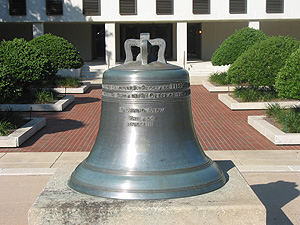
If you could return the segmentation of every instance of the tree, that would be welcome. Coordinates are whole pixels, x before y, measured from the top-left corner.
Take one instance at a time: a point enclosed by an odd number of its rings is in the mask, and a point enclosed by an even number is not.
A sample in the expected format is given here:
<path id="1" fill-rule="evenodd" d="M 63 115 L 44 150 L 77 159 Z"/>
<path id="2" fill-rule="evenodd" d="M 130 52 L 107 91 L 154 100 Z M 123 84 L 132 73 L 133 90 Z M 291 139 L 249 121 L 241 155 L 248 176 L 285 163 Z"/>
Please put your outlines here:
<path id="1" fill-rule="evenodd" d="M 12 41 L 7 41 L 3 40 L 0 44 L 0 99 L 1 103 L 9 102 L 15 100 L 33 86 L 40 86 L 44 82 L 52 79 L 55 77 L 56 71 L 52 66 L 50 61 L 46 55 L 39 49 L 29 44 L 26 40 L 22 39 L 15 39 Z"/>
<path id="2" fill-rule="evenodd" d="M 211 59 L 213 65 L 220 66 L 224 65 L 228 65 L 234 63 L 236 59 L 250 47 L 256 43 L 261 41 L 267 39 L 267 37 L 262 31 L 247 27 L 241 29 L 237 31 L 226 39 L 219 47 L 214 53 Z"/>
<path id="3" fill-rule="evenodd" d="M 269 38 L 254 45 L 246 51 L 233 63 L 229 69 L 227 74 L 228 78 L 232 83 L 237 84 L 248 84 L 257 87 L 265 86 L 270 88 L 274 88 L 275 83 L 275 79 L 279 71 L 284 65 L 287 58 L 295 51 L 299 48 L 300 42 L 297 40 L 290 37 L 276 36 Z"/>
<path id="4" fill-rule="evenodd" d="M 65 39 L 51 34 L 47 34 L 37 37 L 30 41 L 30 45 L 31 44 L 43 51 L 45 55 L 47 55 L 51 61 L 54 67 L 56 67 L 58 70 L 63 69 L 70 69 L 75 68 L 73 69 L 80 68 L 83 64 L 83 60 L 80 54 L 76 48 L 69 42 Z"/>

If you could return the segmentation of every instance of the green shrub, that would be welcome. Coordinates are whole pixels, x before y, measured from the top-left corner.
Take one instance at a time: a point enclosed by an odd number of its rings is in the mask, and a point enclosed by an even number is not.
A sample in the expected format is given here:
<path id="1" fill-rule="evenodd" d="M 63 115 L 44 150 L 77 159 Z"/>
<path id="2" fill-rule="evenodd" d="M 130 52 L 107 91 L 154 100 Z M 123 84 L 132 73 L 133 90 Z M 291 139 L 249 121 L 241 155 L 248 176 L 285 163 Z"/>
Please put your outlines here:
<path id="1" fill-rule="evenodd" d="M 37 37 L 30 41 L 31 44 L 37 47 L 43 51 L 49 58 L 54 66 L 57 67 L 58 70 L 63 69 L 80 68 L 83 64 L 83 60 L 80 54 L 76 48 L 64 38 L 55 36 L 55 35 L 50 34 L 47 34 Z"/>
<path id="2" fill-rule="evenodd" d="M 21 95 L 33 86 L 39 86 L 45 81 L 53 79 L 57 71 L 53 68 L 49 59 L 45 56 L 43 52 L 37 48 L 36 48 L 23 39 L 15 39 L 12 41 L 7 41 L 3 40 L 0 44 L 0 94 L 0 103 L 7 103 L 19 98 Z"/>
<path id="3" fill-rule="evenodd" d="M 300 133 L 300 107 L 298 106 L 293 106 L 295 107 L 289 109 L 281 108 L 279 104 L 272 104 L 270 105 L 269 105 L 266 111 L 266 115 L 275 119 L 275 121 L 279 123 L 280 124 L 280 128 L 283 132 L 292 133 Z"/>
<path id="4" fill-rule="evenodd" d="M 10 66 L 2 64 L 0 64 L 0 101 L 1 103 L 14 102 L 18 97 L 22 95 L 23 89 L 23 88 L 17 81 L 12 74 L 13 74 L 13 70 Z"/>
<path id="5" fill-rule="evenodd" d="M 83 83 L 79 79 L 75 77 L 71 77 L 57 76 L 57 79 L 55 81 L 55 86 L 58 87 L 62 87 L 77 88 L 81 86 L 82 84 Z"/>
<path id="6" fill-rule="evenodd" d="M 24 119 L 20 112 L 9 110 L 5 111 L 0 111 L 0 135 L 7 135 L 11 129 L 15 129 L 20 127 L 24 125 L 27 121 L 28 120 Z"/>
<path id="7" fill-rule="evenodd" d="M 290 56 L 286 61 L 286 62 L 284 66 L 279 72 L 276 78 L 275 88 L 278 93 L 279 96 L 283 98 L 289 98 L 296 99 L 300 100 L 300 49 L 298 49 L 298 50 L 291 54 Z"/>
<path id="8" fill-rule="evenodd" d="M 295 51 L 299 48 L 300 42 L 295 39 L 288 37 L 278 36 L 274 36 L 269 38 L 254 45 L 241 55 L 231 66 L 228 71 L 228 79 L 234 84 L 245 84 L 252 85 L 256 87 L 265 86 L 272 88 L 274 88 L 275 83 L 275 79 L 279 70 L 284 66 L 286 60 L 290 55 L 291 53 Z"/>
<path id="9" fill-rule="evenodd" d="M 258 88 L 251 86 L 243 86 L 241 87 L 236 87 L 233 93 L 234 95 L 234 97 L 238 98 L 243 102 L 251 102 L 266 101 L 270 101 L 278 98 L 278 94 L 272 89 L 264 87 L 260 87 Z"/>
<path id="10" fill-rule="evenodd" d="M 227 72 L 217 72 L 212 74 L 211 74 L 209 78 L 209 81 L 217 84 L 218 85 L 226 85 L 231 84 L 228 81 L 227 76 Z"/>
<path id="11" fill-rule="evenodd" d="M 5 136 L 10 132 L 8 131 L 15 128 L 15 126 L 13 124 L 7 121 L 1 121 L 0 119 L 0 136 Z"/>
<path id="12" fill-rule="evenodd" d="M 219 66 L 224 65 L 226 65 L 234 63 L 237 58 L 245 51 L 254 44 L 263 40 L 267 39 L 267 37 L 262 31 L 247 27 L 236 31 L 236 32 L 227 38 L 219 47 L 214 53 L 211 59 L 213 65 Z"/>
<path id="13" fill-rule="evenodd" d="M 34 97 L 35 103 L 40 104 L 54 103 L 52 102 L 55 100 L 57 100 L 58 93 L 52 90 L 35 90 L 33 94 L 34 94 Z"/>

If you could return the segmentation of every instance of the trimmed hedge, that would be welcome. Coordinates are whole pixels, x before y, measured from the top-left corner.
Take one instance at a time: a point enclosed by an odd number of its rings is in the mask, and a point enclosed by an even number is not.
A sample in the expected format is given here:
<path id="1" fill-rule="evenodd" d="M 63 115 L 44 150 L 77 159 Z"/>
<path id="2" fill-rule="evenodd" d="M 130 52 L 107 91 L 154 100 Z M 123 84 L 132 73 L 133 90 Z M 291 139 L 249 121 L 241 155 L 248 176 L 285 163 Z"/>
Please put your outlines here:
<path id="1" fill-rule="evenodd" d="M 47 55 L 52 62 L 53 66 L 57 67 L 58 70 L 63 69 L 70 69 L 75 68 L 73 69 L 79 68 L 83 66 L 83 60 L 80 54 L 76 48 L 64 38 L 60 37 L 50 34 L 46 34 L 35 38 L 29 42 L 31 44 L 39 48 L 43 51 L 45 55 Z"/>
<path id="2" fill-rule="evenodd" d="M 279 72 L 276 78 L 275 88 L 278 93 L 279 96 L 283 98 L 287 98 L 298 99 L 300 100 L 300 49 L 298 49 L 298 50 L 291 54 L 289 58 L 287 59 L 285 64 L 284 66 Z"/>
<path id="3" fill-rule="evenodd" d="M 257 88 L 262 86 L 266 86 L 270 88 L 274 88 L 275 83 L 275 79 L 279 71 L 284 65 L 286 60 L 290 55 L 290 54 L 298 49 L 300 45 L 300 42 L 295 39 L 288 37 L 278 36 L 274 36 L 269 38 L 254 45 L 241 55 L 231 66 L 228 71 L 228 79 L 234 84 L 243 84 L 252 85 Z"/>
<path id="4" fill-rule="evenodd" d="M 9 102 L 14 100 L 21 96 L 26 90 L 33 86 L 39 86 L 45 81 L 53 79 L 55 76 L 56 70 L 52 66 L 50 61 L 47 56 L 44 55 L 42 51 L 29 44 L 23 39 L 15 39 L 12 41 L 7 41 L 3 40 L 0 44 L 0 102 L 3 103 Z"/>
<path id="5" fill-rule="evenodd" d="M 261 41 L 267 39 L 267 35 L 265 35 L 262 31 L 247 27 L 236 31 L 236 32 L 227 38 L 219 47 L 214 53 L 211 59 L 213 65 L 218 66 L 226 65 L 234 63 L 238 57 L 250 47 L 256 43 Z"/>

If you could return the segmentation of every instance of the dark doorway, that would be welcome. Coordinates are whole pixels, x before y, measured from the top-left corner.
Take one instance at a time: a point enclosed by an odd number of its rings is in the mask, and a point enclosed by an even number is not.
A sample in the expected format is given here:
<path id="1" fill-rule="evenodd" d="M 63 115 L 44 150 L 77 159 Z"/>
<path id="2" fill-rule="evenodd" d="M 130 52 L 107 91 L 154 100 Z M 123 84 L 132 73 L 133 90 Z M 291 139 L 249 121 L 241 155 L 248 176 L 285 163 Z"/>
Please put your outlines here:
<path id="1" fill-rule="evenodd" d="M 93 28 L 93 43 L 94 47 L 93 58 L 95 59 L 99 59 L 104 60 L 105 58 L 105 25 L 103 24 L 99 25 L 94 25 Z"/>
<path id="2" fill-rule="evenodd" d="M 188 38 L 187 49 L 188 47 L 187 54 L 188 60 L 199 59 L 203 58 L 202 57 L 201 52 L 201 44 L 202 28 L 200 23 L 189 23 L 188 26 L 188 35 L 187 33 Z"/>
<path id="3" fill-rule="evenodd" d="M 125 60 L 124 42 L 128 39 L 130 38 L 135 39 L 139 39 L 140 37 L 140 33 L 150 33 L 150 38 L 152 39 L 157 38 L 161 38 L 165 40 L 166 41 L 166 45 L 165 58 L 168 59 L 173 59 L 173 53 L 172 48 L 173 44 L 173 25 L 171 24 L 121 24 L 120 27 L 120 59 L 121 61 Z M 135 47 L 132 48 L 132 49 L 134 60 L 139 53 L 139 48 Z M 154 48 L 154 52 L 156 52 L 157 54 L 158 48 Z"/>

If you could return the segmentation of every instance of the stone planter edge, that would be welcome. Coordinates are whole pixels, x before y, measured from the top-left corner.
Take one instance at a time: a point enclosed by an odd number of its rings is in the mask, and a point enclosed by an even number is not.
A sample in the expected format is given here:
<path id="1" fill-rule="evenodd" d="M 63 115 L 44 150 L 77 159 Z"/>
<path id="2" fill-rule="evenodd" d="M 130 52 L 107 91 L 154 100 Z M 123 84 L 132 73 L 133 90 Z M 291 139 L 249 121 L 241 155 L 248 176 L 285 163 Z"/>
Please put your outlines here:
<path id="1" fill-rule="evenodd" d="M 34 118 L 23 126 L 7 136 L 0 136 L 0 147 L 18 147 L 33 135 L 42 128 L 46 125 L 46 119 L 44 118 L 38 118 L 34 117 Z"/>
<path id="2" fill-rule="evenodd" d="M 14 111 L 63 111 L 68 105 L 72 103 L 75 99 L 74 95 L 67 95 L 65 96 L 54 104 L 0 104 L 0 110 L 3 111 L 10 109 L 11 109 Z"/>
<path id="3" fill-rule="evenodd" d="M 262 110 L 267 109 L 268 105 L 271 104 L 275 103 L 275 102 L 242 102 L 241 103 L 237 101 L 227 94 L 218 94 L 218 99 L 222 102 L 232 110 Z M 300 105 L 300 101 L 285 101 L 283 102 L 276 102 L 276 103 L 279 103 L 281 107 L 291 107 L 295 105 Z"/>
<path id="4" fill-rule="evenodd" d="M 267 116 L 248 116 L 248 124 L 249 124 L 259 132 L 271 141 L 276 145 L 299 145 L 300 143 L 300 134 L 298 133 L 285 133 L 264 119 Z"/>
<path id="5" fill-rule="evenodd" d="M 208 82 L 203 82 L 203 86 L 210 92 L 231 92 L 235 90 L 235 86 L 216 86 L 211 83 L 212 82 L 206 81 Z"/>
<path id="6" fill-rule="evenodd" d="M 86 82 L 88 83 L 84 83 L 81 87 L 75 88 L 51 88 L 55 91 L 61 94 L 81 94 L 85 93 L 86 90 L 91 86 L 90 82 Z"/>

